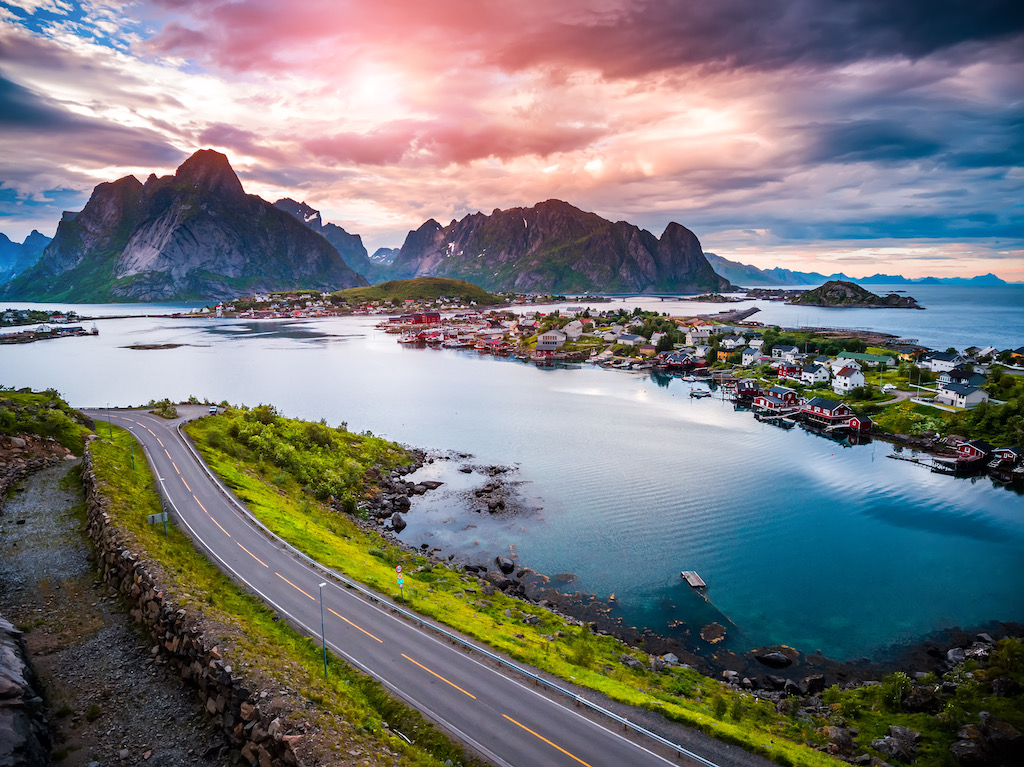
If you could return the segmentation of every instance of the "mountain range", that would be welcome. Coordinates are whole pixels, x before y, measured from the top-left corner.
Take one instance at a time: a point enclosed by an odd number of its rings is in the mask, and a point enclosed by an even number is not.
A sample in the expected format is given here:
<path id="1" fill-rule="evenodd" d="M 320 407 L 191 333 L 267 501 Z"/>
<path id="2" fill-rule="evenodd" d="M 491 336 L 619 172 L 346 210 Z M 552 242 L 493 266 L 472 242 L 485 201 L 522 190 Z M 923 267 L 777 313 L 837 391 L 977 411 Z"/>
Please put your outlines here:
<path id="1" fill-rule="evenodd" d="M 34 229 L 22 243 L 13 242 L 4 234 L 0 232 L 0 285 L 8 281 L 27 268 L 33 265 L 41 257 L 43 250 L 51 239 Z"/>
<path id="2" fill-rule="evenodd" d="M 287 197 L 272 204 L 255 195 L 246 194 L 227 158 L 214 150 L 199 150 L 169 176 L 150 175 L 144 184 L 133 176 L 97 185 L 82 212 L 64 214 L 51 241 L 35 230 L 21 245 L 0 234 L 0 297 L 21 300 L 104 301 L 219 300 L 247 293 L 297 289 L 336 290 L 425 275 L 465 280 L 489 291 L 536 293 L 675 293 L 720 292 L 743 287 L 803 287 L 839 280 L 861 284 L 947 284 L 1006 285 L 992 274 L 971 278 L 908 278 L 880 274 L 862 279 L 780 269 L 763 270 L 704 252 L 696 235 L 679 223 L 670 223 L 660 237 L 625 221 L 614 222 L 555 199 L 532 206 L 467 215 L 444 226 L 432 218 L 407 235 L 401 249 L 380 248 L 369 256 L 360 236 L 323 220 L 318 210 Z"/>
<path id="3" fill-rule="evenodd" d="M 548 200 L 529 208 L 495 209 L 490 215 L 476 213 L 443 226 L 432 218 L 409 234 L 390 267 L 391 278 L 399 279 L 430 275 L 463 279 L 491 291 L 562 293 L 600 292 L 605 293 L 695 292 L 728 290 L 730 283 L 715 273 L 703 253 L 698 239 L 691 231 L 676 223 L 670 223 L 660 238 L 625 221 L 612 222 L 558 200 Z"/>
<path id="4" fill-rule="evenodd" d="M 933 284 L 986 286 L 1007 285 L 1007 282 L 992 274 L 981 275 L 970 278 L 939 278 L 935 277 L 909 278 L 899 275 L 877 274 L 862 278 L 854 278 L 841 273 L 826 275 L 815 272 L 802 272 L 779 268 L 763 270 L 756 267 L 729 260 L 712 253 L 704 253 L 717 273 L 721 275 L 731 282 L 744 287 L 795 287 L 818 286 L 830 281 L 842 281 L 865 285 L 914 285 Z"/>
<path id="5" fill-rule="evenodd" d="M 366 285 L 366 278 L 349 268 L 332 244 L 291 215 L 254 195 L 247 195 L 224 154 L 202 149 L 186 160 L 171 177 L 150 175 L 144 185 L 133 176 L 98 185 L 81 213 L 66 215 L 38 261 L 0 289 L 0 297 L 25 300 L 116 301 L 149 301 L 229 298 L 247 292 L 303 288 L 329 290 Z"/>

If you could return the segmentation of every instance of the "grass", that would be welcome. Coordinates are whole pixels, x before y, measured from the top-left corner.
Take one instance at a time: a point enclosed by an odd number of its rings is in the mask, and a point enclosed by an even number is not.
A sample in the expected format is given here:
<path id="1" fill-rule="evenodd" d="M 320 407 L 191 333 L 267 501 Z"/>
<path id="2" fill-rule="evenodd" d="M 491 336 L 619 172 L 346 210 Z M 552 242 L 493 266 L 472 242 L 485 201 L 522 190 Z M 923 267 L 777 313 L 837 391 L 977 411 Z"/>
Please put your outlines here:
<path id="1" fill-rule="evenodd" d="M 246 675 L 267 675 L 278 679 L 274 684 L 287 686 L 309 701 L 315 701 L 320 721 L 342 720 L 347 739 L 376 748 L 385 747 L 402 755 L 403 764 L 433 766 L 449 760 L 457 764 L 472 763 L 462 751 L 417 714 L 389 697 L 381 685 L 355 671 L 331 655 L 327 680 L 323 676 L 323 659 L 317 643 L 287 627 L 261 600 L 243 591 L 210 563 L 179 530 L 171 526 L 166 537 L 160 527 L 146 524 L 147 515 L 160 512 L 160 504 L 149 469 L 143 461 L 132 471 L 129 432 L 114 426 L 112 438 L 93 441 L 90 451 L 102 494 L 108 498 L 113 521 L 132 538 L 134 546 L 166 573 L 167 594 L 174 602 L 220 626 L 229 637 L 232 663 Z M 389 731 L 396 729 L 413 739 L 412 746 Z"/>
<path id="2" fill-rule="evenodd" d="M 56 391 L 51 389 L 38 393 L 27 389 L 13 390 L 0 388 L 0 434 L 30 433 L 43 437 L 53 437 L 62 445 L 78 455 L 82 454 L 85 436 L 91 432 L 79 422 L 80 415 L 68 406 Z"/>
<path id="3" fill-rule="evenodd" d="M 335 292 L 331 295 L 344 300 L 352 306 L 377 301 L 434 300 L 442 297 L 457 298 L 465 302 L 475 301 L 478 305 L 493 305 L 503 303 L 503 299 L 486 291 L 479 287 L 463 280 L 437 277 L 421 277 L 413 279 L 389 281 L 369 287 L 347 289 Z"/>
<path id="4" fill-rule="evenodd" d="M 663 673 L 631 670 L 619 661 L 624 652 L 648 662 L 647 656 L 608 636 L 596 636 L 537 606 L 505 596 L 500 590 L 486 596 L 477 578 L 393 546 L 377 534 L 361 529 L 350 516 L 336 512 L 304 491 L 297 478 L 236 440 L 228 442 L 233 420 L 244 417 L 236 411 L 191 423 L 186 429 L 211 467 L 268 528 L 314 559 L 393 598 L 400 597 L 393 568 L 402 563 L 406 580 L 404 598 L 411 608 L 472 637 L 517 660 L 605 694 L 614 699 L 657 712 L 719 738 L 788 765 L 835 765 L 835 760 L 802 744 L 817 737 L 801 721 L 780 719 L 772 705 L 728 688 L 689 669 L 673 668 Z M 358 482 L 346 490 L 354 496 L 371 491 Z M 726 702 L 724 711 L 713 702 L 718 698 Z M 523 622 L 535 615 L 536 626 Z"/>

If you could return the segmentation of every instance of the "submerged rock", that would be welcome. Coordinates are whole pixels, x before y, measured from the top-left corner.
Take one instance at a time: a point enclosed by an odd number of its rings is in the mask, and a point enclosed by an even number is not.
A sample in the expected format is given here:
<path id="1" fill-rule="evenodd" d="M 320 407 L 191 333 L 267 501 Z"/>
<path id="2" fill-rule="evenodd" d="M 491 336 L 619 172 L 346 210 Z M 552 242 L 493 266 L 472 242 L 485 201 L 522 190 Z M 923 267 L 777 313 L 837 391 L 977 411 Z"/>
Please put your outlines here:
<path id="1" fill-rule="evenodd" d="M 781 669 L 789 667 L 793 661 L 788 657 L 782 653 L 777 651 L 758 654 L 754 656 L 757 661 L 762 664 L 771 668 Z"/>

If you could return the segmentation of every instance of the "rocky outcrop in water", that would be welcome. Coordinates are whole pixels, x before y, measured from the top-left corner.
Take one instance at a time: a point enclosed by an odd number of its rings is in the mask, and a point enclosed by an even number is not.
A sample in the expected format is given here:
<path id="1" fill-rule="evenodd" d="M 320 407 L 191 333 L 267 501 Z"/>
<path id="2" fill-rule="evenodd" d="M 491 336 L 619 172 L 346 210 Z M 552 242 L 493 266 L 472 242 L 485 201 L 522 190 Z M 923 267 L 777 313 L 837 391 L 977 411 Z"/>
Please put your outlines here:
<path id="1" fill-rule="evenodd" d="M 914 298 L 893 293 L 883 297 L 875 294 L 860 286 L 848 281 L 836 280 L 804 293 L 790 302 L 794 305 L 827 307 L 834 308 L 907 308 L 922 309 Z"/>

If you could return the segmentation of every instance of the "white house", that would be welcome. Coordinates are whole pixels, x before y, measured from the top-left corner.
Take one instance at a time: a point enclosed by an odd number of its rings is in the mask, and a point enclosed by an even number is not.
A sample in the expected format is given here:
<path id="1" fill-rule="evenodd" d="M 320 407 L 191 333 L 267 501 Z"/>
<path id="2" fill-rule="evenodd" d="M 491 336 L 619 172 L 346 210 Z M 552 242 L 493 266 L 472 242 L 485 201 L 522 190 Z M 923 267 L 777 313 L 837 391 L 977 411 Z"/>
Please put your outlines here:
<path id="1" fill-rule="evenodd" d="M 837 376 L 839 372 L 845 368 L 852 368 L 862 372 L 862 366 L 855 360 L 840 358 L 835 359 L 837 360 L 831 360 L 828 364 L 833 376 Z"/>
<path id="2" fill-rule="evenodd" d="M 938 373 L 950 371 L 959 366 L 967 363 L 969 361 L 957 352 L 932 352 L 923 357 L 919 367 Z"/>
<path id="3" fill-rule="evenodd" d="M 584 329 L 582 322 L 578 320 L 573 320 L 562 329 L 568 340 L 573 341 L 577 340 L 583 335 Z"/>
<path id="4" fill-rule="evenodd" d="M 710 338 L 711 332 L 710 328 L 706 326 L 696 326 L 687 330 L 685 340 L 686 345 L 691 346 L 697 346 L 707 342 Z"/>
<path id="5" fill-rule="evenodd" d="M 734 350 L 740 348 L 746 343 L 746 339 L 741 335 L 739 336 L 725 336 L 721 341 L 720 345 L 722 349 L 729 350 Z"/>
<path id="6" fill-rule="evenodd" d="M 553 351 L 561 347 L 564 343 L 566 339 L 566 334 L 556 329 L 551 329 L 541 334 L 538 338 L 536 349 L 538 351 Z"/>
<path id="7" fill-rule="evenodd" d="M 939 390 L 934 399 L 935 403 L 959 408 L 970 409 L 989 399 L 988 393 L 977 387 L 952 383 Z"/>
<path id="8" fill-rule="evenodd" d="M 764 343 L 763 339 L 755 338 L 749 341 L 748 346 L 753 349 L 761 350 Z"/>
<path id="9" fill-rule="evenodd" d="M 836 373 L 832 385 L 833 390 L 838 394 L 850 393 L 854 388 L 865 386 L 865 377 L 859 367 L 850 366 L 846 366 Z"/>
<path id="10" fill-rule="evenodd" d="M 816 364 L 809 364 L 802 370 L 800 378 L 803 383 L 810 385 L 826 382 L 830 380 L 831 375 L 827 367 Z"/>
<path id="11" fill-rule="evenodd" d="M 742 351 L 741 365 L 745 366 L 749 366 L 760 363 L 762 356 L 760 349 L 751 347 L 748 347 Z"/>
<path id="12" fill-rule="evenodd" d="M 789 361 L 793 361 L 799 352 L 797 346 L 777 345 L 772 348 L 772 359 L 781 359 Z"/>

